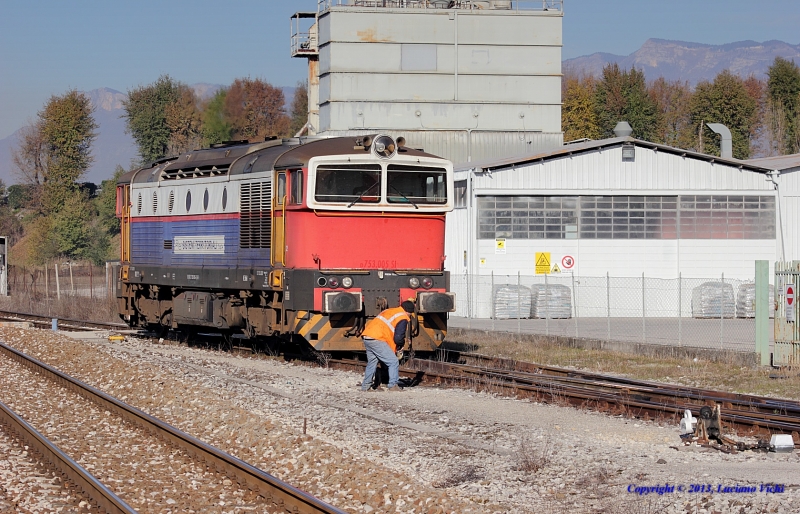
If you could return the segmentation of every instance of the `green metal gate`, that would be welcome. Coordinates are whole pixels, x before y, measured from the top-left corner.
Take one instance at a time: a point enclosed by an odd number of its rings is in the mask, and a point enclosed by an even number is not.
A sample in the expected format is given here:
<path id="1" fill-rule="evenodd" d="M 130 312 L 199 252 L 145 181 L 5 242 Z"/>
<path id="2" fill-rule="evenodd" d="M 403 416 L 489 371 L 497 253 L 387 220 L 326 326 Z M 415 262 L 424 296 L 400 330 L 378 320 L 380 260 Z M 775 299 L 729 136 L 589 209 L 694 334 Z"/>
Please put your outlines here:
<path id="1" fill-rule="evenodd" d="M 797 288 L 800 283 L 800 261 L 775 262 L 775 287 L 774 296 L 775 300 L 774 335 L 775 344 L 773 353 L 772 364 L 776 366 L 783 366 L 800 365 L 800 312 L 797 299 Z"/>

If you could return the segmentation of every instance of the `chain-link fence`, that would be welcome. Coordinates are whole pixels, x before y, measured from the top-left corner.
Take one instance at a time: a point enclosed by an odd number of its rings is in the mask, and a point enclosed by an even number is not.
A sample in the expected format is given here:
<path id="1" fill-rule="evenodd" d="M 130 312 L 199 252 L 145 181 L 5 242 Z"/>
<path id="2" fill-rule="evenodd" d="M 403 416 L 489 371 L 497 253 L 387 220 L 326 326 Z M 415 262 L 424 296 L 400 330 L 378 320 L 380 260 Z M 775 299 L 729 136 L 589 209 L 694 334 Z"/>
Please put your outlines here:
<path id="1" fill-rule="evenodd" d="M 750 351 L 755 350 L 755 288 L 753 279 L 734 279 L 725 277 L 660 279 L 643 276 L 635 277 L 586 277 L 563 273 L 550 275 L 451 275 L 451 289 L 457 297 L 457 310 L 451 317 L 450 326 L 468 328 L 596 339 Z M 770 285 L 770 305 L 772 305 L 772 289 Z"/>
<path id="2" fill-rule="evenodd" d="M 61 263 L 52 263 L 46 266 L 31 267 L 21 266 L 10 266 L 8 277 L 9 295 L 27 294 L 33 297 L 52 298 L 56 299 L 72 297 L 79 297 L 103 299 L 113 296 L 113 270 L 111 262 L 98 266 L 87 263 L 65 262 Z"/>

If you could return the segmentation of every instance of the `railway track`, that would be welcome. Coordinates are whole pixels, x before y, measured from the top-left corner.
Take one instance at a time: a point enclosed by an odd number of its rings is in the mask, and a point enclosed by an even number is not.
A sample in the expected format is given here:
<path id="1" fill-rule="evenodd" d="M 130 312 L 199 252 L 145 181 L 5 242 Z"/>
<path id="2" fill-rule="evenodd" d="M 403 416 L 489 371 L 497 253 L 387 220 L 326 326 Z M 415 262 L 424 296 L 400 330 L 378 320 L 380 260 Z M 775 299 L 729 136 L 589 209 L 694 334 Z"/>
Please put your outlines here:
<path id="1" fill-rule="evenodd" d="M 550 403 L 567 404 L 576 407 L 649 420 L 661 420 L 677 424 L 686 409 L 691 409 L 696 416 L 702 406 L 719 404 L 722 418 L 727 428 L 741 435 L 765 436 L 774 433 L 791 433 L 797 447 L 800 440 L 800 402 L 644 381 L 489 357 L 477 354 L 442 351 L 436 360 L 409 358 L 399 372 L 410 383 L 440 384 L 473 387 L 477 389 Z M 329 363 L 343 369 L 363 370 L 365 362 L 353 359 L 331 359 Z"/>
<path id="2" fill-rule="evenodd" d="M 51 316 L 44 316 L 12 311 L 0 311 L 0 321 L 21 322 L 31 322 L 35 327 L 48 328 L 52 327 L 52 320 L 56 319 L 59 330 L 74 331 L 105 330 L 126 330 L 130 328 L 123 323 L 105 322 L 97 322 L 64 318 L 55 318 Z"/>
<path id="3" fill-rule="evenodd" d="M 341 511 L 302 491 L 250 465 L 104 393 L 58 371 L 0 342 L 0 356 L 10 360 L 33 372 L 44 380 L 57 384 L 70 393 L 91 401 L 101 413 L 117 415 L 128 426 L 138 427 L 142 433 L 155 435 L 171 447 L 192 458 L 204 469 L 212 470 L 216 474 L 228 477 L 261 498 L 262 503 L 272 511 L 304 513 L 340 513 Z M 135 512 L 106 486 L 81 467 L 74 464 L 63 452 L 50 443 L 17 416 L 8 409 L 3 409 L 4 422 L 15 426 L 14 430 L 66 476 L 67 480 L 80 486 L 94 502 L 108 512 Z M 101 427 L 90 427 L 94 431 L 107 430 L 107 423 Z M 172 461 L 174 452 L 162 460 Z M 102 414 L 95 414 L 93 419 L 102 418 Z M 143 446 L 138 441 L 134 446 Z M 14 397 L 18 403 L 23 400 Z M 114 479 L 118 485 L 122 481 Z"/>

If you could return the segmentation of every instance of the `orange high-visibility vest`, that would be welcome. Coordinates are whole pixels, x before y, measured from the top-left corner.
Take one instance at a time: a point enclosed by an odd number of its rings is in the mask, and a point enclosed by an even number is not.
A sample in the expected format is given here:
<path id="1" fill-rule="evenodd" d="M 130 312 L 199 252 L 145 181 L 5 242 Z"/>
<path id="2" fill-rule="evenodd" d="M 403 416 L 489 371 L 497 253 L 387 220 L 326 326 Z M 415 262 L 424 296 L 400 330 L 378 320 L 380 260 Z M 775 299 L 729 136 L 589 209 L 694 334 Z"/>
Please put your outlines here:
<path id="1" fill-rule="evenodd" d="M 386 309 L 376 317 L 368 322 L 362 334 L 362 336 L 386 342 L 394 353 L 396 350 L 396 346 L 394 342 L 394 335 L 397 325 L 400 321 L 405 320 L 410 323 L 410 319 L 408 313 L 401 307 Z"/>

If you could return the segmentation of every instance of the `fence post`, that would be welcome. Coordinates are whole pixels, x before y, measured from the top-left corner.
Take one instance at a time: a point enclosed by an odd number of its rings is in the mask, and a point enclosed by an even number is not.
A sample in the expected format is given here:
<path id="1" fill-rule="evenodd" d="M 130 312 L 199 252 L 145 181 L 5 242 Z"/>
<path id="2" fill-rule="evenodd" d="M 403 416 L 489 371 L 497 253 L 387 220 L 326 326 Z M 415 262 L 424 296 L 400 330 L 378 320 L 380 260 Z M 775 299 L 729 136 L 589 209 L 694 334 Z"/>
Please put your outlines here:
<path id="1" fill-rule="evenodd" d="M 520 318 L 521 308 L 521 299 L 520 295 L 521 283 L 521 275 L 519 270 L 518 272 L 518 279 L 517 283 L 518 289 L 517 287 L 518 295 L 517 315 L 518 325 L 518 334 L 521 334 L 521 322 Z"/>
<path id="2" fill-rule="evenodd" d="M 610 335 L 611 330 L 610 323 L 610 314 L 611 310 L 610 301 L 610 276 L 608 271 L 606 279 L 607 278 L 606 282 L 607 288 L 607 340 L 609 341 L 611 340 Z"/>
<path id="3" fill-rule="evenodd" d="M 550 303 L 549 290 L 548 275 L 547 272 L 544 276 L 545 285 L 544 296 L 545 319 L 546 323 L 546 335 L 549 336 Z"/>
<path id="4" fill-rule="evenodd" d="M 49 279 L 48 267 L 46 263 L 44 266 L 45 290 L 45 300 L 49 299 L 49 282 L 48 277 Z"/>
<path id="5" fill-rule="evenodd" d="M 645 278 L 645 274 L 643 271 L 642 276 L 642 323 L 643 339 L 643 343 L 646 343 L 646 295 Z"/>
<path id="6" fill-rule="evenodd" d="M 768 302 L 769 280 L 769 262 L 765 260 L 757 260 L 755 263 L 755 335 L 755 351 L 760 357 L 760 362 L 762 366 L 770 365 L 769 344 L 769 312 L 772 307 Z M 775 284 L 776 289 L 779 286 Z"/>
<path id="7" fill-rule="evenodd" d="M 89 267 L 90 295 L 90 299 L 94 300 L 93 299 L 93 267 L 91 263 L 89 263 Z"/>
<path id="8" fill-rule="evenodd" d="M 574 271 L 571 276 L 572 284 L 572 290 L 573 312 L 575 328 L 575 337 L 577 338 L 579 337 L 578 328 L 578 311 L 577 292 Z"/>
<path id="9" fill-rule="evenodd" d="M 494 284 L 494 273 L 492 269 L 491 274 L 491 298 L 490 296 L 491 304 L 491 316 L 492 330 L 495 331 L 495 319 L 496 315 L 495 308 L 495 300 L 494 295 L 495 297 Z"/>
<path id="10" fill-rule="evenodd" d="M 725 291 L 724 284 L 725 286 L 724 277 L 724 271 L 721 275 L 721 283 L 722 285 L 720 289 L 720 330 L 719 345 L 721 350 L 723 343 L 723 336 L 724 314 L 724 309 Z"/>
<path id="11" fill-rule="evenodd" d="M 75 296 L 75 289 L 73 277 L 72 262 L 70 259 L 69 264 L 69 271 L 71 288 L 72 296 Z"/>
<path id="12" fill-rule="evenodd" d="M 679 272 L 678 283 L 678 345 L 682 347 L 682 274 L 683 273 Z"/>
<path id="13" fill-rule="evenodd" d="M 109 264 L 107 261 L 105 264 L 105 295 L 106 299 L 110 298 L 110 285 L 109 268 Z"/>
<path id="14" fill-rule="evenodd" d="M 58 262 L 56 262 L 55 264 L 54 262 L 55 274 L 56 283 L 57 295 L 57 299 L 59 300 L 61 299 L 60 294 L 60 285 L 58 269 Z"/>

